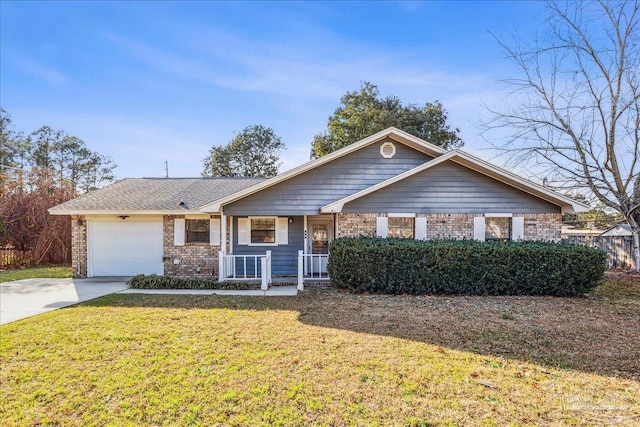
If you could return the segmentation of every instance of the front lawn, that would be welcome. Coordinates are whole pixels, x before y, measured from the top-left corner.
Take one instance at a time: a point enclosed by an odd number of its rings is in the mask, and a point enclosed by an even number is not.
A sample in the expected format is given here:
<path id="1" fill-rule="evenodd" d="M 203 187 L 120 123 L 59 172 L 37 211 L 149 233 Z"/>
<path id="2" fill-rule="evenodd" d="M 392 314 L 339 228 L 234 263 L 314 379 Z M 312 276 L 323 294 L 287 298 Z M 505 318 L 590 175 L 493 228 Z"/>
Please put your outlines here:
<path id="1" fill-rule="evenodd" d="M 215 425 L 368 426 L 639 425 L 640 413 L 640 280 L 622 279 L 590 298 L 514 297 L 421 297 L 351 295 L 332 288 L 311 288 L 295 298 L 145 295 L 115 295 L 0 327 L 0 418 L 5 425 Z"/>
<path id="2" fill-rule="evenodd" d="M 40 266 L 36 267 L 19 268 L 0 270 L 0 283 L 11 281 L 32 278 L 67 278 L 72 277 L 72 271 L 70 266 Z"/>

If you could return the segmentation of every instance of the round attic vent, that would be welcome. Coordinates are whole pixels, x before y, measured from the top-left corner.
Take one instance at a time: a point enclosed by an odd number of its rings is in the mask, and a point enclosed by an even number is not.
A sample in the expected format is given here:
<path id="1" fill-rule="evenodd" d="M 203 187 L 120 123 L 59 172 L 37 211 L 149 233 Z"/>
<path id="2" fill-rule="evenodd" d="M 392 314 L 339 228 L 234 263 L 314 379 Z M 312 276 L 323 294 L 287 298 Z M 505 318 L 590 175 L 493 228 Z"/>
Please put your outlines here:
<path id="1" fill-rule="evenodd" d="M 396 149 L 395 145 L 391 142 L 384 142 L 380 147 L 380 153 L 383 158 L 391 158 L 395 155 L 396 151 Z"/>

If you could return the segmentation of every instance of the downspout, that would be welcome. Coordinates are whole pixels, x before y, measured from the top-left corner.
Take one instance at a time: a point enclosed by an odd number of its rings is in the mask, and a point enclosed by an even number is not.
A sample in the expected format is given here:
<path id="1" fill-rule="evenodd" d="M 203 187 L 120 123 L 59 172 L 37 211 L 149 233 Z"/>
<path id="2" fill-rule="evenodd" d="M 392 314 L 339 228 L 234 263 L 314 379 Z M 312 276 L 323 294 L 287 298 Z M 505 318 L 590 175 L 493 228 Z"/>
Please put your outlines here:
<path id="1" fill-rule="evenodd" d="M 77 264 L 76 273 L 77 277 L 80 277 L 81 272 L 80 253 L 80 245 L 81 241 L 80 237 L 81 231 L 81 227 L 83 226 L 83 222 L 81 218 L 79 216 L 76 221 L 77 232 L 76 233 L 76 260 Z"/>

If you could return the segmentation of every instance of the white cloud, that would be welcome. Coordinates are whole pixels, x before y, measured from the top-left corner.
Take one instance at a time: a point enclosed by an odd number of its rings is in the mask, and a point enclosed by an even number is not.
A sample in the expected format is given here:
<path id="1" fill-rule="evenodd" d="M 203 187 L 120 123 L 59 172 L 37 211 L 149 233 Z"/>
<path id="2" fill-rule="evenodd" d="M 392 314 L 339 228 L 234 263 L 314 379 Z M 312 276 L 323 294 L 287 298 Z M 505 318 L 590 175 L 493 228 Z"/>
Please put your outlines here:
<path id="1" fill-rule="evenodd" d="M 11 64 L 17 69 L 41 80 L 52 86 L 61 86 L 66 84 L 69 82 L 69 78 L 61 72 L 53 68 L 44 65 L 31 59 L 18 57 L 13 60 Z"/>

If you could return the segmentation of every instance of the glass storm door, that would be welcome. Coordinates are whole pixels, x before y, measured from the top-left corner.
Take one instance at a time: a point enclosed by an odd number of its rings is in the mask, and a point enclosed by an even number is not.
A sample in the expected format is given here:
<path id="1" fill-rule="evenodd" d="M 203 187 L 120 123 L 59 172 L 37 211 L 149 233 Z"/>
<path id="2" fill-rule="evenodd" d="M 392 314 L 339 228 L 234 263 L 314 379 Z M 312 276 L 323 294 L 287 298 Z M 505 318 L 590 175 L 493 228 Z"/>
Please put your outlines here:
<path id="1" fill-rule="evenodd" d="M 333 228 L 332 221 L 325 221 L 314 220 L 309 222 L 310 237 L 309 242 L 308 253 L 315 255 L 324 255 L 328 254 L 329 244 L 333 238 Z M 326 273 L 328 257 L 311 257 L 311 266 L 308 266 L 309 272 L 318 273 Z"/>

